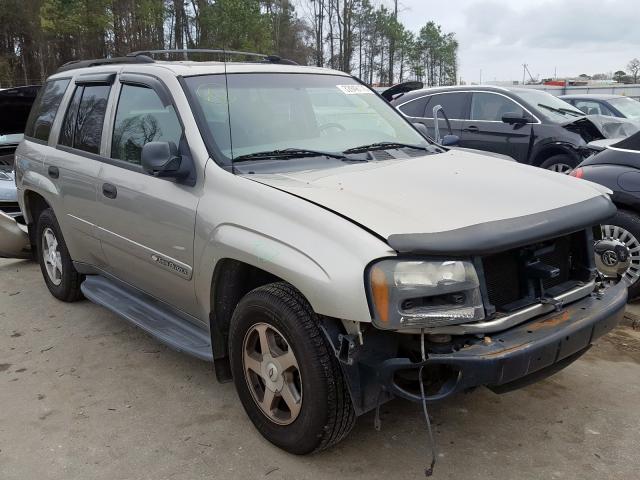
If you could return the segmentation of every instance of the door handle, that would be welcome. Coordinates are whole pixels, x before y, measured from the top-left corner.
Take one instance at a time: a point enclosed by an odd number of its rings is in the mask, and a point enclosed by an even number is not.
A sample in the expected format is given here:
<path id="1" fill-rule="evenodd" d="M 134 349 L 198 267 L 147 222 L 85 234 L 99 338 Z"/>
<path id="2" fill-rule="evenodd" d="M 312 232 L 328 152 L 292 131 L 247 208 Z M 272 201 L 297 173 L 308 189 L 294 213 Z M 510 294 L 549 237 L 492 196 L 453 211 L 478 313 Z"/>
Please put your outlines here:
<path id="1" fill-rule="evenodd" d="M 108 198 L 115 199 L 117 196 L 117 189 L 115 185 L 108 183 L 104 183 L 102 186 L 102 192 L 104 196 Z"/>
<path id="2" fill-rule="evenodd" d="M 465 132 L 473 133 L 477 133 L 479 132 L 479 128 L 476 126 L 469 126 L 462 130 Z"/>
<path id="3" fill-rule="evenodd" d="M 53 166 L 49 166 L 48 169 L 48 175 L 52 178 L 56 179 L 59 178 L 59 171 L 58 167 Z"/>

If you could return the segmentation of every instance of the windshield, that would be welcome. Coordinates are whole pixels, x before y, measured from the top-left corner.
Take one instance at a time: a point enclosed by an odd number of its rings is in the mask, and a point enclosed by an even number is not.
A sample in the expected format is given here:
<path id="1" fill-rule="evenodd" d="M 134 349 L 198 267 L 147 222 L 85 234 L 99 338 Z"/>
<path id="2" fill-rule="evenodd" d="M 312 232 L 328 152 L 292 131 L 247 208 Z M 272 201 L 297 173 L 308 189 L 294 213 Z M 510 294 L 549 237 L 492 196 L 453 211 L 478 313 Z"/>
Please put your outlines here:
<path id="1" fill-rule="evenodd" d="M 542 113 L 552 121 L 561 123 L 578 116 L 584 116 L 584 113 L 565 101 L 543 91 L 531 89 L 532 90 L 518 90 L 517 94 L 525 101 Z"/>
<path id="2" fill-rule="evenodd" d="M 186 83 L 201 110 L 205 125 L 219 151 L 229 160 L 258 153 L 290 149 L 340 153 L 360 146 L 386 142 L 425 146 L 429 143 L 403 119 L 390 105 L 352 78 L 334 75 L 265 73 L 267 74 L 231 74 L 227 75 L 228 91 L 228 103 L 224 75 L 210 75 L 185 78 Z"/>
<path id="3" fill-rule="evenodd" d="M 618 110 L 627 118 L 640 118 L 640 102 L 636 100 L 627 97 L 618 98 L 612 99 L 608 101 L 612 106 Z"/>

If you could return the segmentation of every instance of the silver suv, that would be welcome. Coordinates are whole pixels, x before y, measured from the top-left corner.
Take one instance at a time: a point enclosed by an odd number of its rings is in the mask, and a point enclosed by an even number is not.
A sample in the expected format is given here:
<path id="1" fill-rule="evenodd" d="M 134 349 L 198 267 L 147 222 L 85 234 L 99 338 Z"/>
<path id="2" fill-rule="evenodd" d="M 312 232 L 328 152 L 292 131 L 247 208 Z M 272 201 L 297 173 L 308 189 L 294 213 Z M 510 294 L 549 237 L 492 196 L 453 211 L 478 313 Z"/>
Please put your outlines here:
<path id="1" fill-rule="evenodd" d="M 326 448 L 346 437 L 358 416 L 397 396 L 426 404 L 481 385 L 499 392 L 522 386 L 559 370 L 584 353 L 594 340 L 614 327 L 623 314 L 627 294 L 623 286 L 598 290 L 592 247 L 596 225 L 616 212 L 604 188 L 557 173 L 433 144 L 371 89 L 343 72 L 291 65 L 273 56 L 246 63 L 153 61 L 148 55 L 135 54 L 124 58 L 73 63 L 49 78 L 37 99 L 15 160 L 19 200 L 48 290 L 62 302 L 88 298 L 130 321 L 172 347 L 213 363 L 219 381 L 233 381 L 245 410 L 262 435 L 286 451 L 303 454 Z"/>

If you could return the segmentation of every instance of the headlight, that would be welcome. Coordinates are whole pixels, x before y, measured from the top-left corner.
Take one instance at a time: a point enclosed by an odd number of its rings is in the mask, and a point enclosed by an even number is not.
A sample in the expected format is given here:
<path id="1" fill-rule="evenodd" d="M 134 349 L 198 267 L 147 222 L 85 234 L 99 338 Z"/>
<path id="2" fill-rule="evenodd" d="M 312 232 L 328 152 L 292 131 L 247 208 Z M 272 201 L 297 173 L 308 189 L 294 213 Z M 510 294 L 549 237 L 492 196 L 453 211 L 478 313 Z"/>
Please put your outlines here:
<path id="1" fill-rule="evenodd" d="M 440 260 L 418 261 L 407 261 L 390 259 L 374 263 L 368 270 L 368 292 L 373 312 L 373 322 L 376 327 L 383 329 L 426 328 L 472 322 L 484 319 L 484 311 L 477 273 L 472 263 L 468 261 L 444 261 Z"/>

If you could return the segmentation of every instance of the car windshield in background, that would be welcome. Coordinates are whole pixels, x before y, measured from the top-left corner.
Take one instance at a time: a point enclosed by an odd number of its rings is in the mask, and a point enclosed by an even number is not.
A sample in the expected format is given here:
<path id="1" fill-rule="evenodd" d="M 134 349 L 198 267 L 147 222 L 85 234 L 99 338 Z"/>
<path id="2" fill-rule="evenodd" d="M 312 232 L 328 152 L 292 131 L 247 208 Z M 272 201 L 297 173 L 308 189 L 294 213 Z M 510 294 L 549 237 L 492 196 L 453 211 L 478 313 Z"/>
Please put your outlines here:
<path id="1" fill-rule="evenodd" d="M 265 74 L 231 74 L 227 75 L 228 91 L 228 106 L 224 75 L 210 75 L 185 78 L 186 83 L 201 109 L 206 125 L 219 151 L 229 160 L 265 152 L 273 152 L 291 149 L 338 153 L 367 145 L 378 145 L 382 143 L 415 145 L 425 149 L 430 144 L 416 131 L 386 102 L 352 78 L 334 75 L 286 74 L 269 73 Z"/>
<path id="2" fill-rule="evenodd" d="M 612 106 L 618 110 L 627 118 L 640 118 L 640 102 L 636 100 L 626 97 L 621 98 L 615 98 L 608 101 Z"/>
<path id="3" fill-rule="evenodd" d="M 535 108 L 543 113 L 551 120 L 560 123 L 573 119 L 579 116 L 584 116 L 584 113 L 570 104 L 546 92 L 532 89 L 530 90 L 518 90 L 518 96 Z"/>

